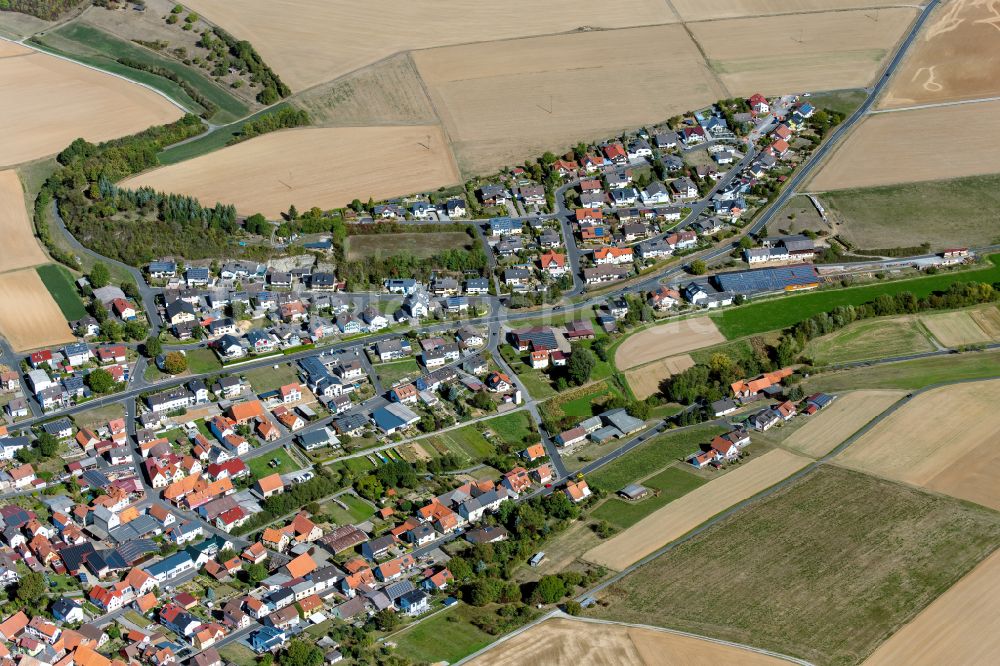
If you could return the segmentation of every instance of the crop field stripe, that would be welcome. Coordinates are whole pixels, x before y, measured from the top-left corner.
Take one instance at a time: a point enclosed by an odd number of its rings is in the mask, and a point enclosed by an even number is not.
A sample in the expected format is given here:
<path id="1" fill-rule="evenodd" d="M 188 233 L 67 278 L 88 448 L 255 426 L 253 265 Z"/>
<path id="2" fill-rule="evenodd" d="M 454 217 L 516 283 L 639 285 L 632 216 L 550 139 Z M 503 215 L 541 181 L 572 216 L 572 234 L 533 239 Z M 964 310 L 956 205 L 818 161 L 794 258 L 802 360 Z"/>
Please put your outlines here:
<path id="1" fill-rule="evenodd" d="M 83 303 L 77 293 L 76 288 L 67 270 L 61 266 L 54 264 L 48 264 L 35 268 L 38 275 L 68 321 L 73 321 L 85 317 L 87 313 Z"/>

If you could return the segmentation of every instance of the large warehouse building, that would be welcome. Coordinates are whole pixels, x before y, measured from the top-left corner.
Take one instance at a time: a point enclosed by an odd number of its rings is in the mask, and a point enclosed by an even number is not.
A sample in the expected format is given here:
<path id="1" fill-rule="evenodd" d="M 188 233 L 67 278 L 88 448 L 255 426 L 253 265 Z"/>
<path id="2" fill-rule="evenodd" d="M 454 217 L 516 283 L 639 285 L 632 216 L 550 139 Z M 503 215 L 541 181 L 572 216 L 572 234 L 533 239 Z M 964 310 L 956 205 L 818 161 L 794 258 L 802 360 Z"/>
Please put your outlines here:
<path id="1" fill-rule="evenodd" d="M 784 291 L 791 291 L 817 288 L 821 282 L 816 269 L 811 265 L 803 264 L 784 267 L 766 268 L 719 274 L 713 278 L 716 287 L 721 290 L 745 295 Z"/>

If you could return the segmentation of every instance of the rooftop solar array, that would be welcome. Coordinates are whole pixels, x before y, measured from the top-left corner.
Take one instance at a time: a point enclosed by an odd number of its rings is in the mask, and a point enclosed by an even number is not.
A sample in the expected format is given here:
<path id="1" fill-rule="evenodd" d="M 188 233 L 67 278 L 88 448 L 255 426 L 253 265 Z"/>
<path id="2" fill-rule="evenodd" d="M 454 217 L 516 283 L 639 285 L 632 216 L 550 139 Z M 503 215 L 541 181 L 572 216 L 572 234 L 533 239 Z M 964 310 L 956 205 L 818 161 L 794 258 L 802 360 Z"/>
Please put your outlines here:
<path id="1" fill-rule="evenodd" d="M 721 274 L 714 279 L 721 290 L 744 294 L 779 291 L 791 287 L 812 285 L 819 282 L 819 277 L 814 267 L 810 265 L 799 265 L 795 266 L 768 268 Z"/>

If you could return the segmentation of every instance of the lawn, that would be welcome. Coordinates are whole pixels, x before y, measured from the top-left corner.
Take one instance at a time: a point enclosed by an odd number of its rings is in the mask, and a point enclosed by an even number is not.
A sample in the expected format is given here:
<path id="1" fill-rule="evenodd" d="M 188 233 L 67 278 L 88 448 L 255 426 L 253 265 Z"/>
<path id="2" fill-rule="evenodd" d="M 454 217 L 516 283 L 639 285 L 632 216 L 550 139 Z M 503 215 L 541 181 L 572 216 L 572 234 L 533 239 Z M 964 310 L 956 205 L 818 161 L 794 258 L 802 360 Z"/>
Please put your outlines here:
<path id="1" fill-rule="evenodd" d="M 829 109 L 843 114 L 846 116 L 851 114 L 863 103 L 867 96 L 866 91 L 857 89 L 855 90 L 844 90 L 819 93 L 812 95 L 811 99 L 806 100 L 818 109 Z"/>
<path id="2" fill-rule="evenodd" d="M 263 115 L 275 112 L 287 107 L 287 101 L 281 103 L 238 121 L 215 129 L 193 140 L 169 147 L 157 154 L 157 158 L 160 164 L 167 165 L 178 163 L 216 150 L 225 147 L 230 140 L 238 136 L 244 124 L 252 120 L 256 120 Z"/>
<path id="3" fill-rule="evenodd" d="M 472 462 L 478 462 L 496 453 L 494 446 L 481 434 L 475 425 L 470 425 L 436 435 L 421 441 L 440 451 L 440 447 Z"/>
<path id="4" fill-rule="evenodd" d="M 731 516 L 631 574 L 602 593 L 602 603 L 586 613 L 616 621 L 650 623 L 768 649 L 823 664 L 855 664 L 996 548 L 1000 535 L 1000 514 L 962 502 L 828 465 Z"/>
<path id="5" fill-rule="evenodd" d="M 85 427 L 94 428 L 105 425 L 112 419 L 121 418 L 125 417 L 125 406 L 121 403 L 113 403 L 108 405 L 91 409 L 78 413 L 73 416 L 73 420 L 78 427 Z"/>
<path id="6" fill-rule="evenodd" d="M 355 524 L 367 520 L 373 516 L 376 510 L 370 504 L 350 493 L 346 493 L 335 498 L 347 506 L 346 510 L 338 505 L 336 501 L 331 500 L 324 505 L 323 511 L 332 517 L 335 523 L 339 525 Z"/>
<path id="7" fill-rule="evenodd" d="M 219 649 L 219 654 L 226 663 L 232 663 L 238 666 L 255 666 L 257 662 L 257 655 L 248 647 L 244 644 L 239 642 L 232 642 Z"/>
<path id="8" fill-rule="evenodd" d="M 497 417 L 484 422 L 486 426 L 502 440 L 509 444 L 523 444 L 530 437 L 534 443 L 537 434 L 529 415 L 525 410 Z"/>
<path id="9" fill-rule="evenodd" d="M 803 382 L 803 389 L 808 393 L 819 391 L 837 392 L 855 389 L 915 389 L 939 383 L 971 379 L 980 379 L 1000 376 L 1000 351 L 985 352 L 968 352 L 852 369 L 814 375 Z"/>
<path id="10" fill-rule="evenodd" d="M 838 191 L 824 194 L 819 197 L 841 225 L 840 235 L 859 249 L 874 249 L 917 246 L 927 241 L 934 251 L 957 246 L 981 246 L 1000 242 L 1000 230 L 997 226 L 995 212 L 1000 205 L 1000 175 L 993 174 L 955 179 Z"/>
<path id="11" fill-rule="evenodd" d="M 347 238 L 347 259 L 354 261 L 370 258 L 407 254 L 420 258 L 428 258 L 449 249 L 473 249 L 475 242 L 473 237 L 462 231 L 441 231 L 441 232 L 374 234 L 354 235 Z"/>
<path id="12" fill-rule="evenodd" d="M 162 57 L 151 51 L 118 38 L 97 28 L 80 23 L 71 23 L 31 39 L 32 43 L 83 63 L 144 83 L 165 93 L 195 113 L 202 113 L 205 109 L 190 97 L 178 84 L 163 77 L 117 63 L 117 58 L 128 58 L 147 65 L 167 69 L 189 84 L 219 108 L 210 119 L 215 122 L 231 122 L 248 115 L 249 108 L 221 87 L 194 69 L 178 61 Z"/>
<path id="13" fill-rule="evenodd" d="M 680 467 L 673 466 L 640 483 L 648 488 L 661 491 L 659 495 L 651 496 L 637 502 L 626 501 L 615 497 L 609 499 L 594 510 L 590 515 L 595 519 L 607 521 L 613 525 L 623 529 L 631 526 L 651 513 L 703 484 L 706 480 Z"/>
<path id="14" fill-rule="evenodd" d="M 613 462 L 588 475 L 588 483 L 609 493 L 614 493 L 627 485 L 647 476 L 656 470 L 661 469 L 676 461 L 683 461 L 687 455 L 697 451 L 700 444 L 709 442 L 712 437 L 725 431 L 721 428 L 713 425 L 702 425 L 674 432 L 667 432 L 642 444 Z"/>
<path id="15" fill-rule="evenodd" d="M 202 374 L 211 373 L 221 369 L 222 366 L 215 353 L 206 348 L 189 349 L 186 353 L 189 371 L 193 374 Z"/>
<path id="16" fill-rule="evenodd" d="M 934 346 L 929 339 L 921 323 L 914 317 L 895 317 L 856 322 L 831 334 L 812 340 L 806 347 L 804 354 L 820 365 L 881 358 L 887 358 L 934 350 Z"/>
<path id="17" fill-rule="evenodd" d="M 720 331 L 729 339 L 733 339 L 788 327 L 821 312 L 828 312 L 841 305 L 857 305 L 874 300 L 878 296 L 884 294 L 893 295 L 907 290 L 920 299 L 934 292 L 946 290 L 953 283 L 977 281 L 991 284 L 1000 280 L 1000 254 L 989 255 L 987 266 L 981 269 L 954 273 L 948 272 L 934 275 L 867 285 L 859 287 L 828 289 L 791 296 L 779 297 L 739 307 L 729 308 L 715 316 Z"/>
<path id="18" fill-rule="evenodd" d="M 618 387 L 605 381 L 590 385 L 581 393 L 574 392 L 568 400 L 562 401 L 556 399 L 557 407 L 567 416 L 577 417 L 581 419 L 591 417 L 604 411 L 603 404 L 613 396 L 621 396 L 621 392 Z"/>
<path id="19" fill-rule="evenodd" d="M 296 366 L 288 363 L 283 363 L 270 366 L 248 370 L 241 373 L 247 381 L 249 381 L 254 391 L 259 394 L 278 389 L 283 385 L 300 382 Z"/>
<path id="20" fill-rule="evenodd" d="M 385 390 L 391 387 L 396 383 L 406 378 L 413 378 L 420 374 L 419 367 L 416 358 L 409 358 L 394 362 L 375 365 L 373 366 Z"/>
<path id="21" fill-rule="evenodd" d="M 397 644 L 396 653 L 404 655 L 412 661 L 433 663 L 438 662 L 456 663 L 464 657 L 485 647 L 497 638 L 476 627 L 472 622 L 479 616 L 493 613 L 485 608 L 475 608 L 459 602 L 450 608 L 393 636 L 391 640 Z"/>
<path id="22" fill-rule="evenodd" d="M 46 264 L 36 268 L 36 272 L 59 307 L 65 318 L 69 321 L 80 319 L 87 315 L 87 311 L 77 291 L 70 273 L 65 267 L 54 264 Z"/>
<path id="23" fill-rule="evenodd" d="M 258 479 L 276 473 L 283 474 L 297 470 L 301 468 L 284 449 L 277 449 L 269 453 L 245 460 L 253 477 Z M 278 464 L 272 467 L 269 463 L 273 460 L 277 460 Z"/>

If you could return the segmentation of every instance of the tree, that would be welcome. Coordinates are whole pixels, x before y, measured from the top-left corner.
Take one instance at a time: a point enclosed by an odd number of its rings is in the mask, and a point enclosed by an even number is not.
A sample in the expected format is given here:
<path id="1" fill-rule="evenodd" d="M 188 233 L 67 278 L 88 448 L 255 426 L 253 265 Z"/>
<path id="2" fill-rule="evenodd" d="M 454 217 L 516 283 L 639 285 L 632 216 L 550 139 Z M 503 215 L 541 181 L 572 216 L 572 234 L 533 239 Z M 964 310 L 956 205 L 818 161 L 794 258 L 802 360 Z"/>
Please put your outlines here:
<path id="1" fill-rule="evenodd" d="M 582 607 L 580 603 L 574 600 L 571 600 L 566 602 L 564 606 L 564 610 L 568 615 L 575 616 L 580 615 L 582 611 Z"/>
<path id="2" fill-rule="evenodd" d="M 154 358 L 162 353 L 162 343 L 159 337 L 151 335 L 147 339 L 144 346 L 146 356 L 150 358 Z"/>
<path id="3" fill-rule="evenodd" d="M 384 488 L 381 482 L 373 475 L 366 475 L 356 481 L 354 485 L 355 489 L 361 496 L 373 501 L 381 497 L 384 492 Z"/>
<path id="4" fill-rule="evenodd" d="M 59 441 L 55 436 L 43 431 L 37 438 L 36 443 L 38 449 L 41 456 L 47 458 L 54 456 L 58 452 Z"/>
<path id="5" fill-rule="evenodd" d="M 107 630 L 108 637 L 114 640 L 118 640 L 121 636 L 121 631 L 117 623 L 112 623 Z"/>
<path id="6" fill-rule="evenodd" d="M 595 365 L 596 361 L 592 352 L 588 348 L 580 347 L 573 350 L 567 365 L 567 375 L 570 381 L 576 385 L 581 385 L 588 381 Z"/>
<path id="7" fill-rule="evenodd" d="M 374 620 L 375 626 L 381 631 L 390 631 L 399 625 L 399 617 L 393 609 L 386 608 L 375 615 Z"/>
<path id="8" fill-rule="evenodd" d="M 698 259 L 691 262 L 690 267 L 690 272 L 694 275 L 702 275 L 706 273 L 707 269 L 706 263 L 702 260 Z"/>
<path id="9" fill-rule="evenodd" d="M 258 583 L 263 580 L 268 576 L 268 571 L 266 566 L 262 563 L 252 563 L 246 569 L 248 577 L 252 583 Z"/>
<path id="10" fill-rule="evenodd" d="M 469 593 L 469 603 L 476 606 L 483 606 L 495 602 L 499 599 L 504 587 L 503 581 L 493 578 L 482 578 L 477 580 L 470 586 Z"/>
<path id="11" fill-rule="evenodd" d="M 188 365 L 186 357 L 181 351 L 172 351 L 167 353 L 164 359 L 164 370 L 168 373 L 174 375 L 182 373 L 187 369 Z"/>
<path id="12" fill-rule="evenodd" d="M 281 657 L 279 661 L 282 666 L 322 666 L 324 658 L 322 651 L 314 645 L 304 640 L 296 639 L 291 641 L 287 650 Z"/>
<path id="13" fill-rule="evenodd" d="M 88 276 L 88 280 L 93 288 L 99 288 L 107 286 L 110 282 L 110 273 L 108 268 L 103 262 L 96 262 Z"/>
<path id="14" fill-rule="evenodd" d="M 103 369 L 96 369 L 88 374 L 86 380 L 87 384 L 94 393 L 101 394 L 111 393 L 116 388 L 116 383 L 111 373 Z"/>
<path id="15" fill-rule="evenodd" d="M 121 289 L 126 296 L 133 299 L 138 299 L 141 295 L 137 285 L 132 280 L 125 280 L 120 283 Z"/>
<path id="16" fill-rule="evenodd" d="M 125 332 L 129 339 L 136 340 L 140 340 L 147 336 L 148 330 L 147 326 L 143 322 L 135 320 L 125 323 Z"/>
<path id="17" fill-rule="evenodd" d="M 562 579 L 555 575 L 546 575 L 539 580 L 534 592 L 534 596 L 543 603 L 551 604 L 556 603 L 562 599 L 566 594 L 566 586 Z"/>
<path id="18" fill-rule="evenodd" d="M 744 250 L 749 249 L 753 247 L 753 240 L 748 236 L 743 236 L 739 242 L 739 247 Z"/>
<path id="19" fill-rule="evenodd" d="M 42 574 L 30 570 L 29 572 L 21 576 L 16 589 L 16 598 L 25 605 L 33 606 L 47 601 L 45 594 L 47 590 L 45 580 Z"/>
<path id="20" fill-rule="evenodd" d="M 118 342 L 122 340 L 124 336 L 124 326 L 118 321 L 111 319 L 106 319 L 100 324 L 101 336 L 106 340 L 113 342 Z"/>

